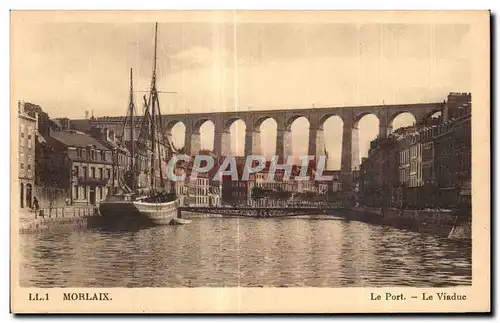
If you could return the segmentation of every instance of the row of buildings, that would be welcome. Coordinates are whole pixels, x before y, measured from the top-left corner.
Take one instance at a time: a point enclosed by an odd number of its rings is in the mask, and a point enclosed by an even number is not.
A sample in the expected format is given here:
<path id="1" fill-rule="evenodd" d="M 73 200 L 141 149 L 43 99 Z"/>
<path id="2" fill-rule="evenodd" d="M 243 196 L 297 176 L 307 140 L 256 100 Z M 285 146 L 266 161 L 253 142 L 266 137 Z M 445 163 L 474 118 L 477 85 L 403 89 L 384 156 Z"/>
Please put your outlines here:
<path id="1" fill-rule="evenodd" d="M 306 193 L 325 195 L 328 190 L 337 191 L 341 190 L 338 174 L 332 172 L 336 180 L 329 182 L 283 180 L 283 173 L 278 171 L 273 182 L 268 181 L 269 162 L 263 171 L 251 175 L 248 181 L 233 181 L 227 177 L 214 179 L 218 165 L 209 173 L 200 173 L 195 181 L 190 180 L 191 164 L 178 162 L 173 171 L 175 175 L 187 175 L 185 181 L 170 181 L 166 178 L 167 164 L 172 156 L 172 149 L 166 144 L 160 147 L 161 158 L 155 160 L 146 148 L 152 143 L 139 141 L 140 130 L 137 124 L 133 132 L 125 126 L 121 134 L 117 134 L 112 130 L 102 127 L 89 127 L 88 123 L 74 122 L 66 118 L 50 119 L 40 106 L 25 102 L 18 103 L 19 130 L 19 172 L 20 208 L 31 208 L 35 196 L 42 207 L 69 205 L 98 205 L 109 193 L 116 193 L 121 190 L 147 190 L 154 176 L 154 183 L 159 183 L 168 190 L 175 191 L 182 204 L 206 206 L 237 203 L 242 204 L 255 204 L 255 197 L 251 195 L 254 187 L 259 187 L 266 191 L 284 191 L 294 193 L 298 197 Z M 209 151 L 202 151 L 198 154 L 211 154 L 219 165 L 223 161 Z M 134 170 L 132 170 L 132 149 L 137 151 Z M 237 158 L 240 175 L 244 164 L 244 158 Z M 297 167 L 293 169 L 297 173 L 301 169 Z"/>
<path id="2" fill-rule="evenodd" d="M 363 159 L 360 167 L 359 202 L 364 205 L 378 207 L 431 208 L 455 208 L 461 206 L 471 207 L 471 93 L 451 93 L 448 97 L 446 104 L 447 111 L 437 118 L 426 120 L 419 120 L 412 126 L 399 129 L 386 138 L 378 138 L 371 142 L 368 157 Z"/>
<path id="3" fill-rule="evenodd" d="M 114 132 L 104 128 L 93 128 L 82 131 L 76 127 L 66 118 L 50 119 L 40 106 L 26 102 L 18 102 L 19 135 L 19 174 L 20 208 L 31 207 L 35 197 L 43 207 L 52 206 L 87 204 L 98 205 L 108 194 L 124 190 L 131 190 L 132 186 L 139 190 L 146 190 L 154 177 L 159 186 L 167 182 L 161 175 L 165 173 L 168 157 L 168 147 L 160 147 L 161 159 L 156 160 L 140 145 L 151 145 L 151 142 L 136 140 L 136 149 L 140 151 L 137 155 L 135 171 L 137 176 L 132 176 L 131 140 L 117 136 Z M 133 177 L 135 182 L 131 183 Z"/>

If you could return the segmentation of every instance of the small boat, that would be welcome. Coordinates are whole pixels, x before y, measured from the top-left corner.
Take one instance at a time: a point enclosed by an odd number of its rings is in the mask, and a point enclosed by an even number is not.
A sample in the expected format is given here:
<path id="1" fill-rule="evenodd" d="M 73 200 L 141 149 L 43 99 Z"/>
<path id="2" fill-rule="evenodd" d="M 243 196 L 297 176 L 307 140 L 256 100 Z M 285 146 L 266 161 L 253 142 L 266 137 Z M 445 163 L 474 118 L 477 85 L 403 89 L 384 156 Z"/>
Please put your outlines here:
<path id="1" fill-rule="evenodd" d="M 181 225 L 188 224 L 192 222 L 191 220 L 183 219 L 175 217 L 176 218 L 171 219 L 169 223 L 169 224 L 174 225 Z"/>
<path id="2" fill-rule="evenodd" d="M 130 72 L 130 99 L 128 113 L 124 120 L 122 141 L 125 142 L 125 133 L 128 128 L 128 139 L 131 155 L 130 168 L 125 179 L 121 179 L 121 193 L 107 195 L 105 200 L 100 203 L 99 210 L 102 216 L 116 223 L 129 223 L 163 225 L 169 224 L 173 219 L 177 218 L 177 211 L 179 202 L 171 186 L 169 191 L 166 179 L 163 175 L 162 164 L 166 163 L 167 151 L 175 154 L 175 149 L 169 139 L 165 136 L 162 127 L 160 107 L 156 85 L 156 60 L 157 38 L 157 23 L 155 29 L 154 63 L 152 80 L 149 97 L 144 96 L 144 104 L 145 108 L 139 135 L 134 130 L 134 112 L 132 70 Z M 148 187 L 137 188 L 138 175 L 140 171 L 149 173 Z M 150 169 L 139 169 L 138 162 L 140 156 L 151 156 L 147 162 L 142 164 L 150 165 Z M 148 192 L 145 196 L 143 190 Z M 159 174 L 159 178 L 155 175 Z"/>

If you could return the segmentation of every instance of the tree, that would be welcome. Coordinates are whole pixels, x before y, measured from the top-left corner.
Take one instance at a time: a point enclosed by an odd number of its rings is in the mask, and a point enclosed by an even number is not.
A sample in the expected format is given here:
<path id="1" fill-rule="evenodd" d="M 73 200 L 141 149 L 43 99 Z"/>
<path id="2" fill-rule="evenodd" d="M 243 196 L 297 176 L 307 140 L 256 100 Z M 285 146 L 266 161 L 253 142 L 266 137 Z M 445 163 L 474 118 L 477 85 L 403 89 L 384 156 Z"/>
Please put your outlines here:
<path id="1" fill-rule="evenodd" d="M 256 186 L 255 185 L 252 189 L 251 194 L 251 198 L 256 201 L 261 199 L 265 197 L 266 195 L 266 193 L 264 189 L 260 187 Z"/>

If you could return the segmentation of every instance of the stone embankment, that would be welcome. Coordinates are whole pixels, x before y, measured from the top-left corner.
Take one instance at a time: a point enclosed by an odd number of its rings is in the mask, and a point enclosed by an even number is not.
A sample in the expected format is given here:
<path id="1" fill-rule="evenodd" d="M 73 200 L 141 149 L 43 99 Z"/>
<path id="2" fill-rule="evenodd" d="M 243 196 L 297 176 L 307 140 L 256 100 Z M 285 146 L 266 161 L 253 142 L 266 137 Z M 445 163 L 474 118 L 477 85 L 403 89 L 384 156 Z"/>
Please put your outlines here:
<path id="1" fill-rule="evenodd" d="M 68 206 L 67 207 L 45 208 L 36 211 L 30 210 L 21 210 L 19 218 L 19 229 L 20 233 L 26 233 L 37 232 L 50 229 L 66 227 L 71 228 L 83 228 L 87 227 L 87 222 L 90 217 L 100 216 L 97 206 Z"/>
<path id="2" fill-rule="evenodd" d="M 451 210 L 443 209 L 426 209 L 416 210 L 408 209 L 386 208 L 360 207 L 356 207 L 351 209 L 353 217 L 370 222 L 371 221 L 388 225 L 408 227 L 416 228 L 420 231 L 441 232 L 449 238 L 462 239 L 471 239 L 471 225 L 470 216 L 467 220 L 456 216 L 456 213 Z"/>

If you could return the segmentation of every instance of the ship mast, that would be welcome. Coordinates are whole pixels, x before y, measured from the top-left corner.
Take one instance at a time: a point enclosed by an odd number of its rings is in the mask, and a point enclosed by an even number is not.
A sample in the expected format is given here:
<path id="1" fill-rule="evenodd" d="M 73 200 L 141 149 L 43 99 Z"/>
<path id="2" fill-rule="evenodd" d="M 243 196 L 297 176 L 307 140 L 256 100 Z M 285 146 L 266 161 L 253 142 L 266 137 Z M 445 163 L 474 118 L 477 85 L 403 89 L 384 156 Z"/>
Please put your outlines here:
<path id="1" fill-rule="evenodd" d="M 161 159 L 160 138 L 156 139 L 158 130 L 157 125 L 157 108 L 159 116 L 159 104 L 158 95 L 156 87 L 156 80 L 157 58 L 157 29 L 158 25 L 159 24 L 155 23 L 154 51 L 154 52 L 153 59 L 153 69 L 151 87 L 150 92 L 151 114 L 151 148 L 152 152 L 151 165 L 151 187 L 154 191 L 156 187 L 155 168 L 155 156 L 156 148 L 158 151 L 158 166 L 160 174 L 160 185 L 163 185 L 161 170 Z M 158 147 L 155 146 L 158 144 Z M 161 128 L 160 133 L 161 135 Z"/>
<path id="2" fill-rule="evenodd" d="M 134 126 L 134 114 L 133 91 L 133 80 L 132 67 L 130 70 L 130 96 L 129 111 L 131 123 L 130 131 L 131 149 L 131 159 L 132 181 L 132 192 L 136 192 L 136 180 L 135 175 L 136 177 L 135 160 L 135 149 Z"/>
<path id="3" fill-rule="evenodd" d="M 162 153 L 166 153 L 166 149 L 169 149 L 165 143 L 160 106 L 158 95 L 158 91 L 156 87 L 157 51 L 157 34 L 158 24 L 155 23 L 154 51 L 153 60 L 153 68 L 152 79 L 149 92 L 149 98 L 144 95 L 144 102 L 145 112 L 143 117 L 143 121 L 139 137 L 142 138 L 144 133 L 149 132 L 149 136 L 151 144 L 151 151 L 150 172 L 151 176 L 150 181 L 150 186 L 153 191 L 156 189 L 156 169 L 155 164 L 156 158 L 155 153 L 158 153 L 158 165 L 160 181 L 160 188 L 165 188 L 162 169 Z M 161 92 L 164 93 L 177 93 L 175 92 Z"/>

